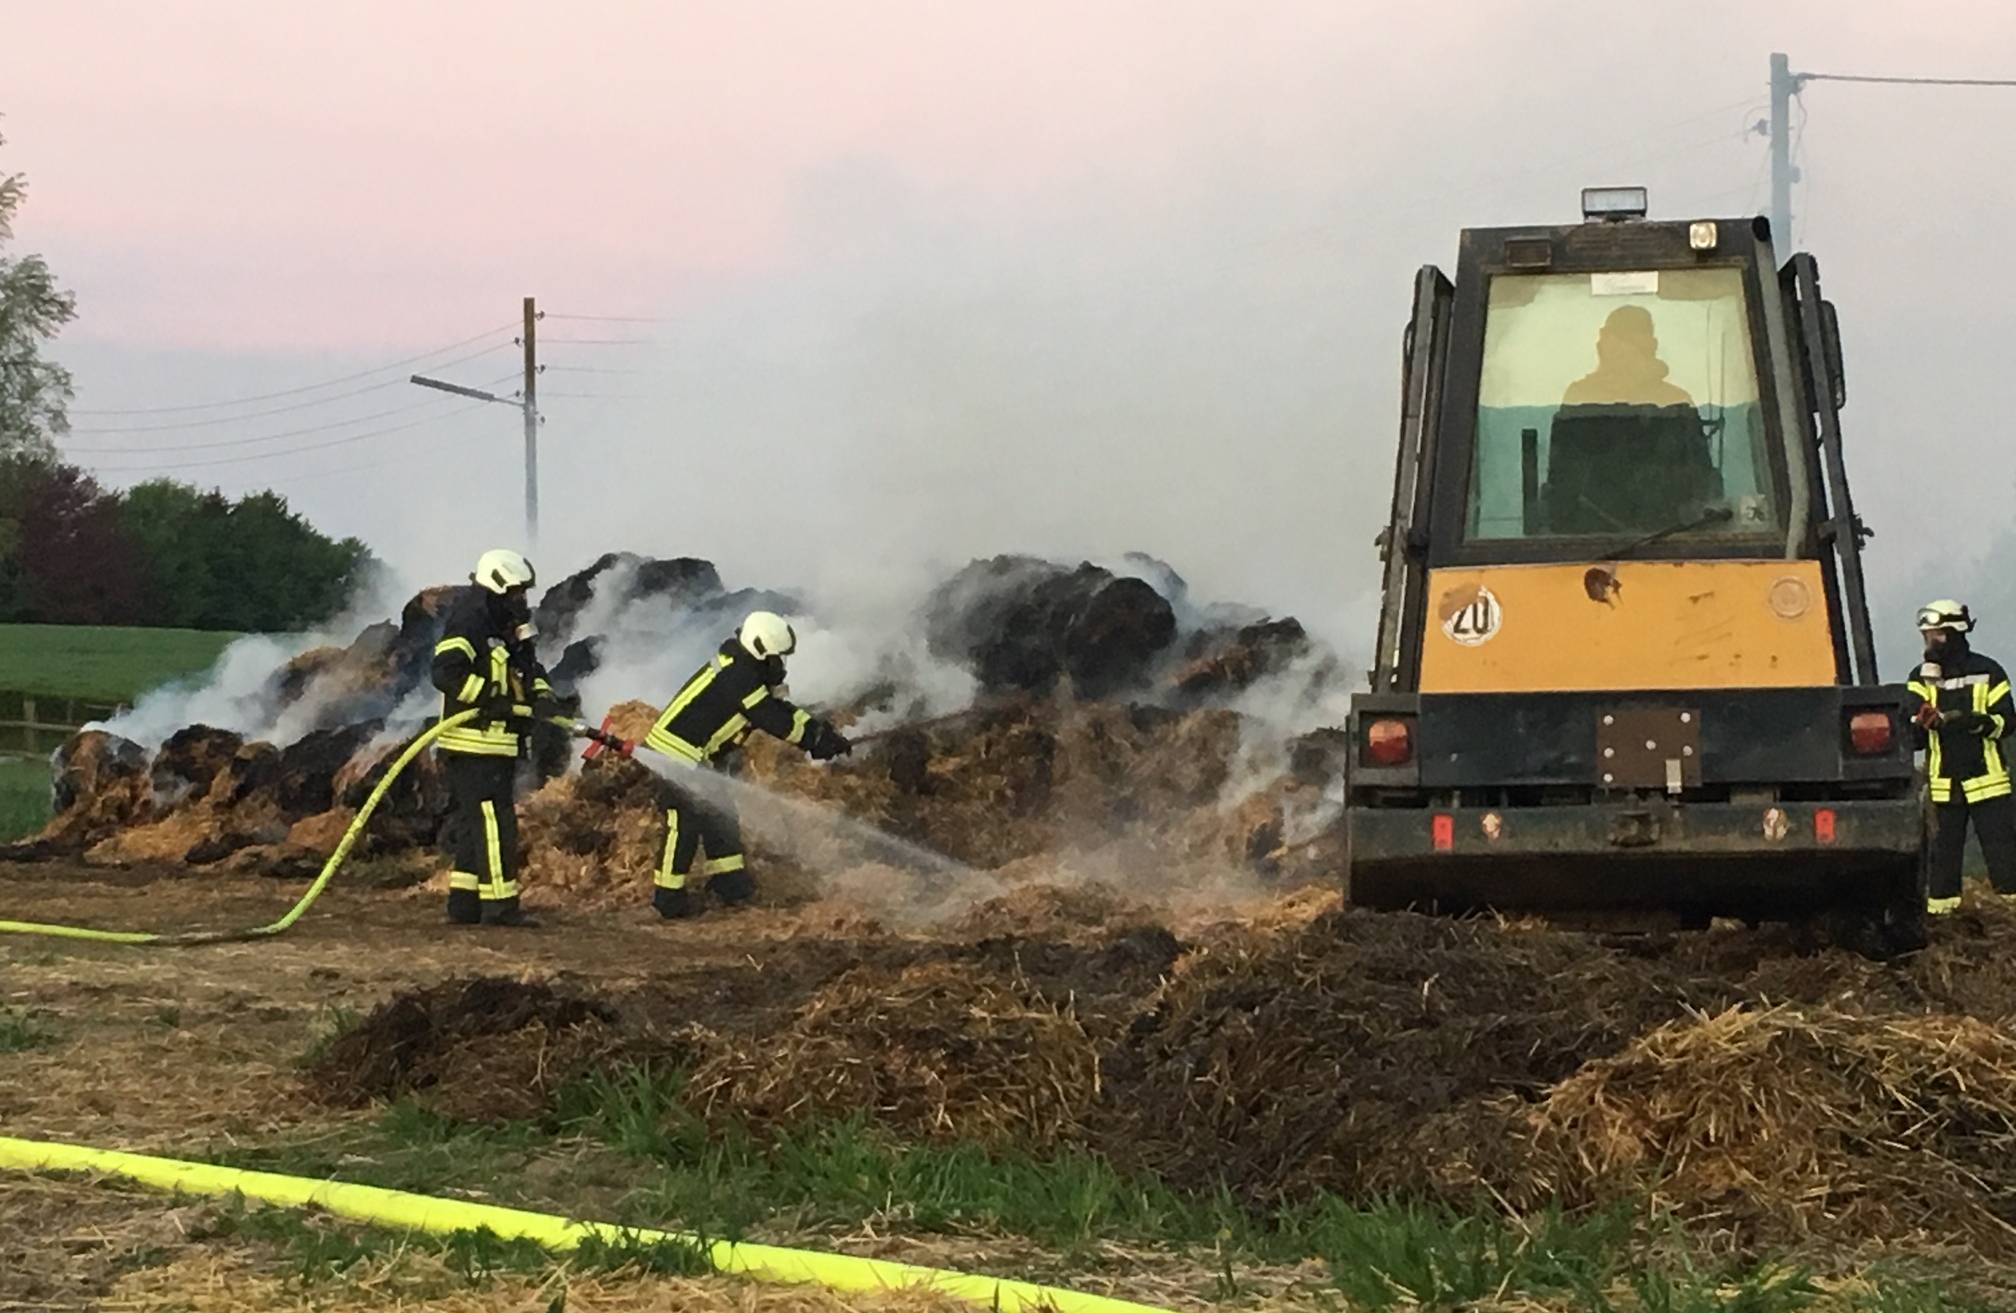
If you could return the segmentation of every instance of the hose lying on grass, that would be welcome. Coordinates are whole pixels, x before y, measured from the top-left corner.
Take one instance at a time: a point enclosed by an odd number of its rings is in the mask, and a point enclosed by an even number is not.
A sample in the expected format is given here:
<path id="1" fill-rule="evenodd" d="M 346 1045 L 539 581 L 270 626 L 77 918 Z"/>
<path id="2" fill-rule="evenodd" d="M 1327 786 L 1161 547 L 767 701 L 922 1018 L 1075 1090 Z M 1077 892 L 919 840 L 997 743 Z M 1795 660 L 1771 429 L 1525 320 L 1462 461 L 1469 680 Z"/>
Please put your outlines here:
<path id="1" fill-rule="evenodd" d="M 410 763 L 442 733 L 477 717 L 481 712 L 472 709 L 444 719 L 417 735 L 393 760 L 322 867 L 321 872 L 292 907 L 272 923 L 246 929 L 168 933 L 121 931 L 42 923 L 0 920 L 0 933 L 27 934 L 87 941 L 152 946 L 182 946 L 249 941 L 279 935 L 291 927 L 319 897 L 342 865 L 378 805 Z"/>
<path id="2" fill-rule="evenodd" d="M 171 1192 L 243 1198 L 291 1208 L 313 1207 L 353 1220 L 437 1234 L 484 1230 L 504 1239 L 525 1239 L 552 1251 L 570 1251 L 592 1237 L 613 1244 L 690 1246 L 721 1273 L 786 1284 L 817 1284 L 839 1292 L 919 1287 L 1009 1313 L 1165 1313 L 1151 1306 L 1020 1281 L 887 1261 L 767 1245 L 714 1241 L 679 1233 L 633 1228 L 362 1185 L 311 1179 L 68 1144 L 0 1137 L 0 1166 L 35 1172 L 73 1171 L 112 1175 Z"/>

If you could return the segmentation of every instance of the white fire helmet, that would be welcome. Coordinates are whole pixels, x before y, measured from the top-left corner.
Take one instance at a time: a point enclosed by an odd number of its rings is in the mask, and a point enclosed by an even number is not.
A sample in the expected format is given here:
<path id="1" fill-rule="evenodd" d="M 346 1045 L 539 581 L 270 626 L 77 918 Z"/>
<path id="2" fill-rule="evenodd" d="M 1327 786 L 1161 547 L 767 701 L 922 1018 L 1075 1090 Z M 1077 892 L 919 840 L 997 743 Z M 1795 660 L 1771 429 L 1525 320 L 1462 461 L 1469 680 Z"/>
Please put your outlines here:
<path id="1" fill-rule="evenodd" d="M 1946 630 L 1962 633 L 1970 632 L 1974 627 L 1974 622 L 1967 605 L 1952 599 L 1937 599 L 1920 608 L 1917 617 L 1917 626 L 1921 631 Z"/>
<path id="2" fill-rule="evenodd" d="M 749 613 L 738 631 L 737 638 L 743 649 L 758 660 L 790 655 L 795 649 L 795 630 L 780 616 L 767 610 Z"/>
<path id="3" fill-rule="evenodd" d="M 500 548 L 486 551 L 479 559 L 471 576 L 471 582 L 488 591 L 501 596 L 516 588 L 531 588 L 535 582 L 535 572 L 530 562 L 518 552 Z"/>

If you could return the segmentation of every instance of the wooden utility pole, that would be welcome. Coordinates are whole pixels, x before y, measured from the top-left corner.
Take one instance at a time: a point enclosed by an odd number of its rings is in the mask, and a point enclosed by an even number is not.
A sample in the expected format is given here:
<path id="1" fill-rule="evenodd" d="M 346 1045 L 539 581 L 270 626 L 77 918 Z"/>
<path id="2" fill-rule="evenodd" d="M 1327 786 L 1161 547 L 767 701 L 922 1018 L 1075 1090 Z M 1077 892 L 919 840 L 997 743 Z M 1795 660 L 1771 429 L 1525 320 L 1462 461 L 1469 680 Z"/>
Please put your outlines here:
<path id="1" fill-rule="evenodd" d="M 536 344 L 537 315 L 534 297 L 528 296 L 523 299 L 523 383 L 521 396 L 524 430 L 525 464 L 525 511 L 527 550 L 536 550 L 539 522 L 537 451 L 537 439 L 540 422 L 536 401 L 536 383 L 538 372 Z"/>

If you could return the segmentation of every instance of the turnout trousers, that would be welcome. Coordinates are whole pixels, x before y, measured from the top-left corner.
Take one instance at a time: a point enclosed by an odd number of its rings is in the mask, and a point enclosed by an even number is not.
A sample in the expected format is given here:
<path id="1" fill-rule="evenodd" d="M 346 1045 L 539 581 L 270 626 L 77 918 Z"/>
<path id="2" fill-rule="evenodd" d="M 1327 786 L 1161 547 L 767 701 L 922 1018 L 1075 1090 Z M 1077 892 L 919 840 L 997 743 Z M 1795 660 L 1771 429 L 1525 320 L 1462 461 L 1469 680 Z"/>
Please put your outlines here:
<path id="1" fill-rule="evenodd" d="M 453 860 L 447 911 L 450 921 L 471 924 L 513 911 L 518 907 L 517 840 L 514 797 L 517 757 L 448 752 L 440 754 L 453 806 L 450 820 Z"/>
<path id="2" fill-rule="evenodd" d="M 2016 897 L 2016 798 L 2006 794 L 1970 803 L 1959 798 L 1934 805 L 1934 831 L 1929 871 L 1928 910 L 1937 913 L 1949 912 L 1959 904 L 1966 834 L 1970 820 L 1981 845 L 1993 887 L 2002 897 Z"/>
<path id="3" fill-rule="evenodd" d="M 654 876 L 654 907 L 665 917 L 687 916 L 692 910 L 687 887 L 689 877 L 696 873 L 708 878 L 708 890 L 725 903 L 740 903 L 753 896 L 753 881 L 746 869 L 739 818 L 732 802 L 703 797 L 698 789 L 669 780 L 660 780 L 660 797 L 666 813 L 666 833 L 661 859 Z"/>

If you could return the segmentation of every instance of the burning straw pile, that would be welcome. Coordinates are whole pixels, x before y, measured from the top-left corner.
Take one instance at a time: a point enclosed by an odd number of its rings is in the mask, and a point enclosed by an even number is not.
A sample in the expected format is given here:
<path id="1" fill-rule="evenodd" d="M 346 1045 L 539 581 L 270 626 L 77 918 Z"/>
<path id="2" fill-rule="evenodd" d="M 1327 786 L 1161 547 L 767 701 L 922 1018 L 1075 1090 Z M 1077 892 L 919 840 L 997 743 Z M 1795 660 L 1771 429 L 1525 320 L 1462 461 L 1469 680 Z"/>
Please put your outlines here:
<path id="1" fill-rule="evenodd" d="M 902 1138 L 1047 1148 L 1075 1135 L 1100 1094 L 1100 1052 L 1068 1003 L 1053 1002 L 1023 979 L 991 979 L 960 963 L 916 964 L 894 973 L 867 967 L 850 973 L 810 998 L 790 1025 L 775 1035 L 715 1040 L 692 1075 L 688 1098 L 709 1116 L 725 1113 L 759 1129 L 863 1115 Z"/>
<path id="2" fill-rule="evenodd" d="M 1986 1248 L 2008 1250 L 2016 1233 L 2016 1035 L 1967 1016 L 1870 1017 L 1788 1007 L 1738 1007 L 1660 1025 L 1612 1057 L 1591 1062 L 1554 1087 L 1525 1120 L 1530 1157 L 1522 1194 L 1579 1203 L 1642 1195 L 1677 1212 L 1778 1240 L 1816 1233 L 1941 1241 L 1972 1239 Z"/>
<path id="3" fill-rule="evenodd" d="M 1120 899 L 1073 902 L 1075 934 L 1017 934 L 1055 910 L 1055 896 L 1026 890 L 939 938 L 857 940 L 819 962 L 803 942 L 752 942 L 745 962 L 696 964 L 605 997 L 568 995 L 582 1020 L 562 1043 L 542 1002 L 525 1023 L 499 1022 L 488 1063 L 463 1064 L 464 1035 L 419 1025 L 455 987 L 393 1003 L 362 1027 L 377 1040 L 330 1054 L 338 1101 L 352 1097 L 351 1068 L 382 1098 L 405 1092 L 488 1120 L 524 1103 L 488 1095 L 502 1073 L 550 1096 L 553 1074 L 645 1063 L 684 1071 L 686 1110 L 725 1134 L 803 1129 L 858 1115 L 896 1142 L 972 1143 L 1020 1152 L 1083 1148 L 1185 1190 L 1230 1193 L 1259 1209 L 1327 1194 L 1361 1202 L 1396 1197 L 1527 1210 L 1648 1204 L 1740 1249 L 1775 1250 L 1807 1243 L 1966 1246 L 1997 1260 L 2016 1257 L 2016 1039 L 1998 1019 L 2016 1015 L 2016 994 L 1935 995 L 1927 988 L 2009 942 L 2016 911 L 1974 909 L 1913 961 L 1881 965 L 1833 951 L 1751 954 L 1758 937 L 1739 931 L 1615 944 L 1541 928 L 1338 911 L 1302 894 L 1271 921 L 1219 925 L 1181 942 Z M 401 1066 L 377 1059 L 387 1034 L 414 1037 Z M 684 999 L 671 1032 L 654 1024 L 667 999 Z M 744 1000 L 696 1012 L 692 998 Z"/>
<path id="4" fill-rule="evenodd" d="M 1292 746 L 1235 708 L 1260 681 L 1295 671 L 1287 691 L 1313 726 L 1331 668 L 1295 622 L 1193 606 L 1174 572 L 1143 557 L 1140 577 L 1003 556 L 965 568 L 929 596 L 924 615 L 931 658 L 957 667 L 975 690 L 969 711 L 901 726 L 920 705 L 914 653 L 884 653 L 866 683 L 819 710 L 842 724 L 886 727 L 850 759 L 822 767 L 760 734 L 749 743 L 738 774 L 770 794 L 810 802 L 970 867 L 990 869 L 1126 839 L 1137 846 L 1143 867 L 1172 873 L 1209 867 L 1261 875 L 1317 868 L 1335 852 L 1290 841 L 1334 812 L 1324 797 L 1342 764 L 1335 733 L 1313 732 Z M 287 661 L 239 704 L 274 737 L 200 724 L 173 732 L 154 753 L 100 729 L 79 735 L 59 753 L 59 814 L 38 838 L 0 854 L 16 860 L 66 856 L 104 864 L 172 862 L 275 874 L 312 874 L 434 700 L 425 675 L 452 590 L 431 589 L 413 598 L 397 622 L 369 626 L 348 645 L 313 648 Z M 612 554 L 550 588 L 537 607 L 546 657 L 563 694 L 634 669 L 644 650 L 662 687 L 625 690 L 664 697 L 751 605 L 794 606 L 779 594 L 725 590 L 713 565 L 688 558 L 658 561 Z M 542 726 L 521 772 L 523 865 L 530 900 L 633 898 L 659 860 L 663 805 L 645 767 L 606 758 L 576 770 L 564 735 Z M 750 826 L 766 899 L 813 898 L 835 874 L 886 859 L 840 828 L 762 823 Z M 443 845 L 448 797 L 431 753 L 401 776 L 363 838 L 358 855 L 424 854 Z M 614 707 L 615 729 L 642 739 L 658 704 L 633 700 Z"/>

